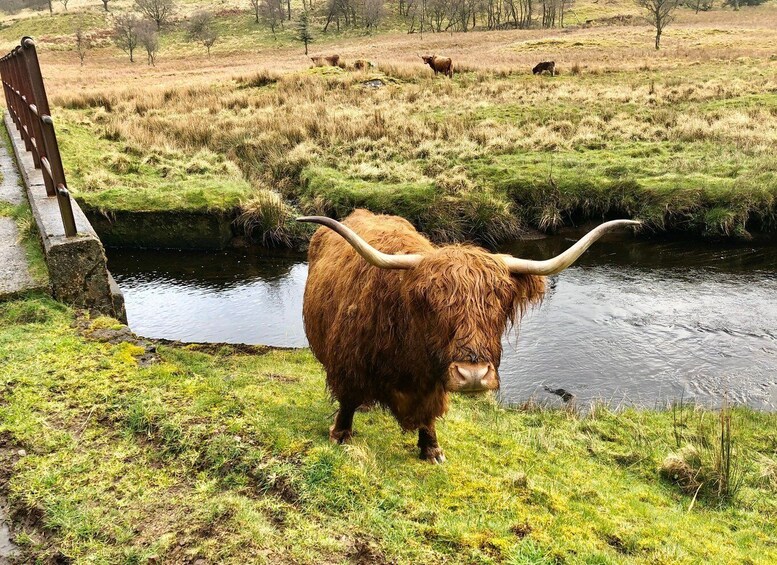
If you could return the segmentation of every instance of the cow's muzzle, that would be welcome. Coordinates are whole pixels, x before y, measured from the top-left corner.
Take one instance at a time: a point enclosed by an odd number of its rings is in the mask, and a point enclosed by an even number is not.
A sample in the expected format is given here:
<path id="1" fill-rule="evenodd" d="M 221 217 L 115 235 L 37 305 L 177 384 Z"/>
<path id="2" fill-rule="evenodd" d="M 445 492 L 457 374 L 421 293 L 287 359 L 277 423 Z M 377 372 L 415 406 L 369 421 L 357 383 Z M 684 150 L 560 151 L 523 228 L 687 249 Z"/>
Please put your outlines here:
<path id="1" fill-rule="evenodd" d="M 481 392 L 489 390 L 494 390 L 499 388 L 499 382 L 495 368 L 492 363 L 475 363 L 459 361 L 453 363 L 449 366 L 446 390 L 453 392 Z"/>

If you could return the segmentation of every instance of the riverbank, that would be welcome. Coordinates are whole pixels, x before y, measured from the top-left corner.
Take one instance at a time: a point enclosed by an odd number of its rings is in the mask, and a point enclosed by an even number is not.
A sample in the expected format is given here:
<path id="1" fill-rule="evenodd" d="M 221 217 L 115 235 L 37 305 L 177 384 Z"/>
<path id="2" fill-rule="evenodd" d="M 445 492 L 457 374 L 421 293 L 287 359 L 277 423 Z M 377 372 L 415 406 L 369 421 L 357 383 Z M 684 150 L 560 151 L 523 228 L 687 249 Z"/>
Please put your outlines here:
<path id="1" fill-rule="evenodd" d="M 628 410 L 617 413 L 597 406 L 586 415 L 528 405 L 516 410 L 498 406 L 491 397 L 457 397 L 438 431 L 449 461 L 438 468 L 417 460 L 414 436 L 401 434 L 390 416 L 377 410 L 357 415 L 358 436 L 350 447 L 330 446 L 326 434 L 335 408 L 324 391 L 322 370 L 307 350 L 247 350 L 231 347 L 178 347 L 139 341 L 111 319 L 87 320 L 44 297 L 0 304 L 0 431 L 5 445 L 3 467 L 9 479 L 4 486 L 16 516 L 27 524 L 14 535 L 27 560 L 63 555 L 77 560 L 152 562 L 204 559 L 209 562 L 479 562 L 552 563 L 562 561 L 609 563 L 686 562 L 771 562 L 777 559 L 777 462 L 775 455 L 777 415 L 736 408 L 730 414 L 735 461 L 723 491 L 715 465 L 721 423 L 718 414 L 687 406 L 675 411 Z"/>
<path id="2" fill-rule="evenodd" d="M 583 72 L 551 79 L 473 72 L 445 83 L 410 74 L 400 81 L 382 72 L 311 71 L 209 86 L 122 93 L 99 99 L 79 97 L 63 100 L 65 123 L 81 120 L 91 125 L 66 127 L 71 140 L 63 144 L 64 158 L 72 164 L 72 187 L 81 203 L 107 218 L 197 213 L 234 220 L 234 235 L 248 235 L 268 246 L 301 246 L 312 231 L 292 221 L 297 214 L 323 214 L 342 218 L 358 207 L 405 217 L 437 242 L 473 240 L 494 246 L 535 229 L 552 232 L 565 225 L 616 217 L 641 218 L 651 232 L 673 231 L 702 236 L 747 238 L 753 233 L 773 233 L 777 224 L 777 177 L 770 151 L 777 118 L 763 107 L 777 94 L 761 94 L 775 86 L 768 74 L 751 80 L 762 61 L 728 66 L 729 77 L 708 78 L 720 70 L 717 62 L 691 69 L 650 72 L 624 70 L 607 76 Z M 138 234 L 150 234 L 147 221 L 122 222 L 139 225 Z M 368 80 L 384 81 L 380 91 L 363 87 Z M 192 121 L 190 116 L 205 112 L 209 117 Z"/>
<path id="3" fill-rule="evenodd" d="M 173 32 L 166 38 L 169 57 L 160 56 L 156 69 L 131 64 L 110 47 L 93 50 L 82 69 L 62 38 L 55 53 L 41 46 L 71 190 L 86 208 L 146 234 L 153 214 L 204 214 L 232 221 L 232 236 L 248 235 L 266 246 L 303 247 L 311 231 L 293 221 L 295 214 L 347 215 L 355 206 L 406 217 L 437 242 L 472 240 L 494 245 L 535 229 L 549 231 L 586 221 L 632 216 L 644 220 L 649 231 L 673 231 L 703 236 L 746 238 L 755 233 L 773 234 L 777 226 L 777 173 L 772 155 L 777 127 L 777 64 L 773 47 L 777 39 L 777 9 L 769 6 L 696 15 L 682 9 L 660 53 L 651 48 L 650 30 L 642 26 L 598 27 L 424 35 L 390 32 L 367 37 L 326 36 L 319 49 L 340 53 L 346 63 L 363 58 L 376 63 L 370 70 L 315 68 L 286 37 L 265 50 L 237 43 L 205 62 Z M 458 71 L 452 80 L 435 78 L 414 53 L 427 49 L 453 56 Z M 532 76 L 528 70 L 539 60 L 555 60 L 560 76 Z M 223 221 L 213 237 L 223 245 Z M 145 221 L 128 220 L 135 213 Z"/>

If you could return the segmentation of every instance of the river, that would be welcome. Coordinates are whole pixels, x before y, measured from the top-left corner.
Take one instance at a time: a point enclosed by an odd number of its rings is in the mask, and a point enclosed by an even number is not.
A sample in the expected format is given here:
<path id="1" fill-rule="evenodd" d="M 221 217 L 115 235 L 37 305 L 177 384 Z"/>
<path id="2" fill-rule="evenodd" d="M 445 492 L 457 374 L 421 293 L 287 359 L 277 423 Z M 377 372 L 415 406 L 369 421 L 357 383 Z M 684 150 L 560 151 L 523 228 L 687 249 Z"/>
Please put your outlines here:
<path id="1" fill-rule="evenodd" d="M 660 407 L 678 399 L 717 407 L 723 399 L 765 410 L 777 409 L 777 244 L 643 239 L 627 234 L 610 234 L 596 244 L 572 267 L 550 279 L 549 292 L 541 306 L 527 313 L 518 329 L 505 335 L 500 397 L 505 403 L 520 403 L 531 398 L 552 403 L 573 396 L 579 405 L 601 400 L 616 406 Z M 260 253 L 246 250 L 217 252 L 147 251 L 109 250 L 109 267 L 124 292 L 130 328 L 142 336 L 188 341 L 245 343 L 298 347 L 306 346 L 301 316 L 302 298 L 307 271 L 304 255 Z M 545 258 L 567 247 L 581 234 L 569 231 L 563 235 L 509 244 L 500 250 L 528 258 Z"/>

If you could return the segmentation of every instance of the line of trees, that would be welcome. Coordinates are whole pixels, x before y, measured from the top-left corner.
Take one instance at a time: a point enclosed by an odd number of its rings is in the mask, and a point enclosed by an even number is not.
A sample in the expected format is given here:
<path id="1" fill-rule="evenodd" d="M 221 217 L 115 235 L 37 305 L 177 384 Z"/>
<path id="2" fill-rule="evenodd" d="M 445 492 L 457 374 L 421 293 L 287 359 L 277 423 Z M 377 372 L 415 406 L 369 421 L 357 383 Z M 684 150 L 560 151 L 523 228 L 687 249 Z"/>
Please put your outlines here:
<path id="1" fill-rule="evenodd" d="M 407 21 L 408 32 L 420 32 L 468 31 L 476 27 L 491 30 L 496 29 L 542 27 L 564 27 L 565 16 L 575 0 L 397 0 L 398 15 Z M 343 27 L 373 29 L 380 23 L 386 12 L 384 0 L 328 0 L 318 11 L 324 21 L 323 32 L 332 27 L 339 30 Z"/>

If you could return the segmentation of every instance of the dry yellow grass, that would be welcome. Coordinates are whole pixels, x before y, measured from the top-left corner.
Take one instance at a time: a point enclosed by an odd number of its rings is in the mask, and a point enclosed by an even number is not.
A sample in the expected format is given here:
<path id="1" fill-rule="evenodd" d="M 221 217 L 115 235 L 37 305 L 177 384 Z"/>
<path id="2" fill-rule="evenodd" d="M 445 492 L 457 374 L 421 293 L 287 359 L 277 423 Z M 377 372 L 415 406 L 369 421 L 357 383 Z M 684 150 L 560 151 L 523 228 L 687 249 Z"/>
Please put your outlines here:
<path id="1" fill-rule="evenodd" d="M 702 208 L 722 210 L 701 223 L 710 232 L 743 233 L 755 200 L 762 216 L 771 214 L 770 195 L 747 196 L 738 212 L 727 209 L 733 187 L 774 186 L 770 154 L 777 139 L 777 116 L 768 101 L 777 88 L 777 10 L 769 5 L 755 9 L 698 14 L 685 11 L 665 35 L 661 52 L 654 51 L 648 26 L 604 27 L 412 35 L 398 33 L 345 39 L 316 46 L 323 53 L 339 53 L 346 62 L 364 58 L 377 63 L 377 69 L 355 72 L 332 68 L 313 69 L 299 47 L 215 52 L 211 60 L 180 48 L 161 55 L 157 67 L 131 63 L 113 48 L 92 51 L 81 69 L 74 53 L 42 47 L 42 61 L 52 98 L 66 124 L 79 124 L 100 137 L 129 146 L 135 152 L 149 151 L 195 153 L 205 149 L 235 162 L 256 190 L 274 190 L 299 207 L 329 213 L 343 213 L 356 204 L 407 214 L 429 231 L 436 231 L 432 216 L 437 213 L 470 227 L 454 230 L 452 237 L 472 235 L 470 228 L 493 213 L 499 221 L 515 216 L 511 200 L 533 209 L 525 218 L 535 225 L 553 228 L 581 206 L 588 214 L 612 211 L 647 215 L 662 225 L 660 206 L 677 207 L 681 214 Z M 666 195 L 681 187 L 686 192 L 665 202 L 642 201 L 637 207 L 575 193 L 577 185 L 610 187 L 612 178 L 622 192 L 636 183 Z M 454 80 L 436 79 L 418 58 L 418 51 L 451 55 L 460 71 Z M 561 77 L 533 77 L 528 70 L 539 60 L 556 60 Z M 498 222 L 502 236 L 516 233 L 517 226 Z M 525 179 L 518 194 L 511 187 L 510 175 Z M 362 84 L 369 79 L 380 79 L 386 86 L 372 89 Z M 411 195 L 412 206 L 398 205 L 399 193 Z M 550 202 L 538 202 L 536 192 L 550 194 Z M 561 196 L 552 196 L 561 174 Z"/>

